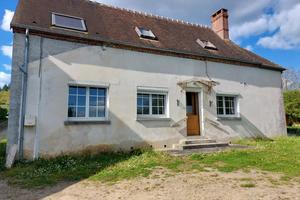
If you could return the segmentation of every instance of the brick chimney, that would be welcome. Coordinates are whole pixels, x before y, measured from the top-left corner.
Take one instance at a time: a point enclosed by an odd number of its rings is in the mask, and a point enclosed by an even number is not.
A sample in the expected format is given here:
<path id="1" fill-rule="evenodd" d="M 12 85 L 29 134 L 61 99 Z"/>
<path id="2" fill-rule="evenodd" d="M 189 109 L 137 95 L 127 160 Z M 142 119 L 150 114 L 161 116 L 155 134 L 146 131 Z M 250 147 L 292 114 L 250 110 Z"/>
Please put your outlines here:
<path id="1" fill-rule="evenodd" d="M 228 14 L 228 10 L 223 8 L 221 9 L 211 16 L 212 30 L 219 35 L 219 37 L 223 39 L 224 40 L 229 40 L 229 31 Z"/>

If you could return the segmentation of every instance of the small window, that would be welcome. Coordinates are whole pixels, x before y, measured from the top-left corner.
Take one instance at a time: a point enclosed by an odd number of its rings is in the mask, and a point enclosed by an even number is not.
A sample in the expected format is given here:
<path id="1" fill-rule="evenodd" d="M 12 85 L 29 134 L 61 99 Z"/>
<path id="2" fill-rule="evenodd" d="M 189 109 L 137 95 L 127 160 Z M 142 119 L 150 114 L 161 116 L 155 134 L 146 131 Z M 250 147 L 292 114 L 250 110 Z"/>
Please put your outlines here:
<path id="1" fill-rule="evenodd" d="M 237 114 L 237 97 L 235 96 L 217 96 L 217 115 L 220 116 L 236 116 Z"/>
<path id="2" fill-rule="evenodd" d="M 69 29 L 81 31 L 87 31 L 85 23 L 85 21 L 81 18 L 70 16 L 60 14 L 52 13 L 52 25 L 55 26 Z"/>
<path id="3" fill-rule="evenodd" d="M 142 28 L 136 27 L 135 29 L 137 33 L 139 36 L 139 37 L 147 39 L 156 40 L 157 40 L 157 38 L 151 30 L 149 29 Z"/>
<path id="4" fill-rule="evenodd" d="M 212 43 L 209 41 L 197 39 L 197 42 L 201 47 L 206 49 L 217 50 L 216 46 Z"/>
<path id="5" fill-rule="evenodd" d="M 98 119 L 102 119 L 107 117 L 107 88 L 84 87 L 76 86 L 69 86 L 68 107 L 68 117 L 71 118 L 76 118 L 81 119 L 85 118 Z"/>
<path id="6" fill-rule="evenodd" d="M 166 94 L 154 93 L 150 93 L 141 91 L 137 93 L 137 115 L 142 116 L 165 116 L 166 114 Z"/>

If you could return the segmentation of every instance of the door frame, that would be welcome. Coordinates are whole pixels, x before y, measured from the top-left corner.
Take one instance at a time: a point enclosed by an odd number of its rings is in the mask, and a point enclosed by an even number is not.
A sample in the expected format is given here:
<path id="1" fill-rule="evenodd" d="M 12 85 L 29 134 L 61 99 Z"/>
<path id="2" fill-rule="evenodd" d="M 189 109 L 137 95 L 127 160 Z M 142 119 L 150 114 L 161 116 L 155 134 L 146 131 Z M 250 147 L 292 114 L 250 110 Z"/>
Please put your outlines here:
<path id="1" fill-rule="evenodd" d="M 205 136 L 205 129 L 204 124 L 205 126 L 204 113 L 204 100 L 203 89 L 200 87 L 189 87 L 185 89 L 185 99 L 186 97 L 186 92 L 193 92 L 198 94 L 198 106 L 199 112 L 198 110 L 199 116 L 200 133 L 200 136 Z M 188 136 L 188 134 L 185 136 L 190 137 L 195 137 L 193 136 Z"/>

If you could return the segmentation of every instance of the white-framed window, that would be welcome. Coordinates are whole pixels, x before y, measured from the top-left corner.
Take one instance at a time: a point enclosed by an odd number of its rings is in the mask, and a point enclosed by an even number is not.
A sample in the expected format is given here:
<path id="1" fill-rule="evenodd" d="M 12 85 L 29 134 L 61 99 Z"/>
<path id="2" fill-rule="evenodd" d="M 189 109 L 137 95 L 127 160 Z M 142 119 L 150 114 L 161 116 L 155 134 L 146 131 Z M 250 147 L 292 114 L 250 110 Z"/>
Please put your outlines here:
<path id="1" fill-rule="evenodd" d="M 157 38 L 152 31 L 152 30 L 140 27 L 136 27 L 135 29 L 137 33 L 139 36 L 139 37 L 152 40 L 157 40 Z"/>
<path id="2" fill-rule="evenodd" d="M 52 13 L 52 25 L 55 26 L 63 28 L 75 30 L 80 31 L 87 31 L 86 24 L 85 25 L 85 20 L 79 17 L 72 16 L 61 14 L 56 13 Z"/>
<path id="3" fill-rule="evenodd" d="M 138 91 L 137 94 L 137 116 L 146 117 L 162 117 L 162 118 L 167 116 L 167 93 L 165 92 Z"/>
<path id="4" fill-rule="evenodd" d="M 102 87 L 94 87 L 78 86 L 71 85 L 69 86 L 68 101 L 68 118 L 76 120 L 76 119 L 81 120 L 87 119 L 88 120 L 102 120 L 107 119 L 108 108 L 107 104 L 108 98 L 107 99 L 108 88 Z"/>
<path id="5" fill-rule="evenodd" d="M 237 96 L 229 95 L 217 95 L 217 115 L 222 117 L 238 117 L 239 114 L 238 109 L 238 98 Z"/>

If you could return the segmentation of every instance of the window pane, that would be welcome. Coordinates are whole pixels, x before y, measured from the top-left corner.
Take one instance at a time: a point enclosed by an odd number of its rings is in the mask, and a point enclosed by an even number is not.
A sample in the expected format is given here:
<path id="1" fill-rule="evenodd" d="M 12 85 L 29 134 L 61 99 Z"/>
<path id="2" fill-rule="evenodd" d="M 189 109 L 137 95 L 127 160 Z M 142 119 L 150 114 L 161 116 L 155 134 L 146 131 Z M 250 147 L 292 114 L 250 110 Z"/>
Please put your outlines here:
<path id="1" fill-rule="evenodd" d="M 74 95 L 69 95 L 68 104 L 70 106 L 76 106 L 76 96 Z"/>
<path id="2" fill-rule="evenodd" d="M 106 96 L 106 89 L 98 89 L 98 96 Z"/>
<path id="3" fill-rule="evenodd" d="M 71 94 L 76 95 L 77 93 L 77 87 L 71 86 L 69 88 L 69 94 Z"/>
<path id="4" fill-rule="evenodd" d="M 152 109 L 152 113 L 153 115 L 157 115 L 158 113 L 158 107 L 153 107 Z"/>
<path id="5" fill-rule="evenodd" d="M 157 105 L 161 106 L 164 106 L 164 98 L 160 99 L 159 100 L 159 104 Z"/>
<path id="6" fill-rule="evenodd" d="M 105 97 L 98 97 L 98 106 L 105 106 Z"/>
<path id="7" fill-rule="evenodd" d="M 105 107 L 98 107 L 98 117 L 105 117 Z"/>
<path id="8" fill-rule="evenodd" d="M 86 104 L 86 96 L 78 96 L 78 100 L 77 105 L 80 106 L 85 106 Z"/>
<path id="9" fill-rule="evenodd" d="M 97 117 L 97 107 L 93 107 L 95 106 L 89 108 L 89 117 Z"/>
<path id="10" fill-rule="evenodd" d="M 144 96 L 143 99 L 143 106 L 149 106 L 149 94 L 148 96 Z"/>
<path id="11" fill-rule="evenodd" d="M 68 110 L 68 117 L 76 117 L 76 107 L 69 107 Z"/>
<path id="12" fill-rule="evenodd" d="M 143 114 L 148 115 L 150 114 L 149 109 L 149 107 L 143 107 Z"/>
<path id="13" fill-rule="evenodd" d="M 158 99 L 152 97 L 152 106 L 158 106 Z"/>
<path id="14" fill-rule="evenodd" d="M 89 105 L 90 107 L 89 112 L 89 116 L 92 117 L 105 117 L 106 95 L 106 89 L 104 88 L 90 88 Z"/>
<path id="15" fill-rule="evenodd" d="M 63 27 L 68 28 L 70 28 L 85 31 L 86 29 L 82 22 L 82 19 L 80 19 L 72 17 L 66 16 L 55 14 L 53 14 L 55 19 L 55 23 L 54 25 Z"/>
<path id="16" fill-rule="evenodd" d="M 97 97 L 90 97 L 89 100 L 89 106 L 97 106 Z"/>
<path id="17" fill-rule="evenodd" d="M 224 109 L 223 104 L 223 96 L 217 96 L 217 114 L 220 115 L 224 115 L 224 112 L 223 107 Z"/>
<path id="18" fill-rule="evenodd" d="M 97 88 L 90 88 L 90 95 L 96 96 L 97 94 Z"/>
<path id="19" fill-rule="evenodd" d="M 78 107 L 77 110 L 77 117 L 85 117 L 85 107 Z"/>
<path id="20" fill-rule="evenodd" d="M 143 104 L 142 98 L 137 98 L 137 106 L 142 106 Z"/>
<path id="21" fill-rule="evenodd" d="M 137 114 L 141 115 L 142 113 L 143 115 L 143 108 L 141 107 L 137 107 Z"/>
<path id="22" fill-rule="evenodd" d="M 218 108 L 217 111 L 218 116 L 219 115 L 223 115 L 224 114 L 223 109 L 224 108 Z"/>
<path id="23" fill-rule="evenodd" d="M 164 107 L 159 107 L 159 114 L 161 115 L 165 114 Z"/>
<path id="24" fill-rule="evenodd" d="M 86 95 L 86 88 L 84 87 L 78 87 L 78 94 L 81 95 Z"/>

